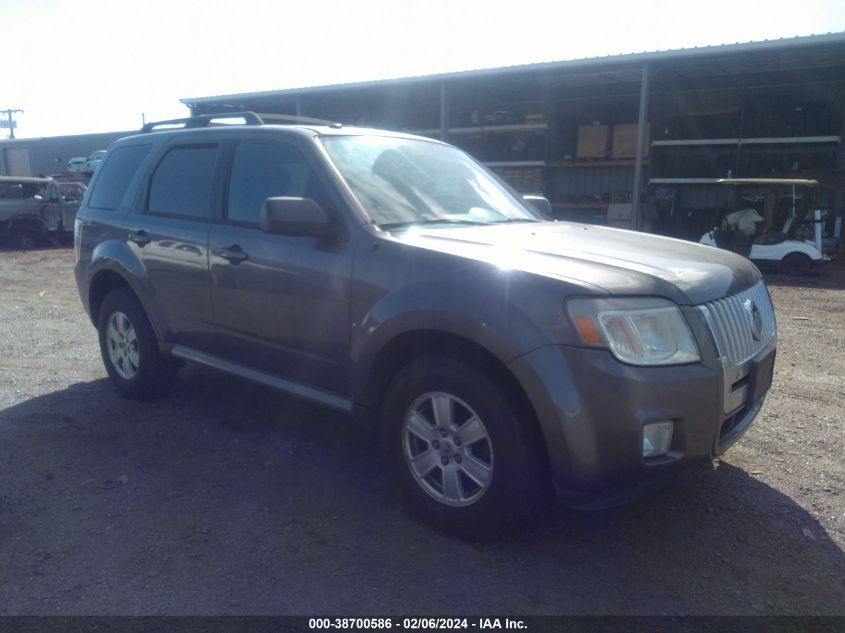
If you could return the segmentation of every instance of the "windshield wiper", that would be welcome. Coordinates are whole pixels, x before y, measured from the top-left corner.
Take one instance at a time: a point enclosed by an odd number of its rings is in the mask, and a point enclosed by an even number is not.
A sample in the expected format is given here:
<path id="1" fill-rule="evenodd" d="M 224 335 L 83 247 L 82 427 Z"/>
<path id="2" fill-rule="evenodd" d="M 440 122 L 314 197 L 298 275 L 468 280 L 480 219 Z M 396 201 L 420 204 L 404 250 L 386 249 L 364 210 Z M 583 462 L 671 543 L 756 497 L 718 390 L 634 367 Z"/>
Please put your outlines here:
<path id="1" fill-rule="evenodd" d="M 491 222 L 491 224 L 496 224 L 519 223 L 534 223 L 542 221 L 537 219 L 531 218 L 509 218 L 505 219 Z"/>
<path id="2" fill-rule="evenodd" d="M 453 225 L 476 226 L 484 225 L 485 223 L 473 221 L 444 218 L 423 219 L 411 221 L 386 223 L 378 224 L 379 228 L 387 230 L 401 228 L 409 228 L 415 226 L 442 224 Z"/>

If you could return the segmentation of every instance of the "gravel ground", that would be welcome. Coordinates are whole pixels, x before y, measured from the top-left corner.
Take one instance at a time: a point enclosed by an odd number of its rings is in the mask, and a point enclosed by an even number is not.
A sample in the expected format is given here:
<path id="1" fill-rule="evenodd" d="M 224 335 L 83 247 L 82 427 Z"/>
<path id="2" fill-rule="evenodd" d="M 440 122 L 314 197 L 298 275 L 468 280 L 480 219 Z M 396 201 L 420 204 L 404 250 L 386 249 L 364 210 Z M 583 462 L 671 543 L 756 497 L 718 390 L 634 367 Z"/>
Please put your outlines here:
<path id="1" fill-rule="evenodd" d="M 72 252 L 66 248 L 28 252 L 0 251 L 0 614 L 598 614 L 845 614 L 845 264 L 836 264 L 808 279 L 768 278 L 779 316 L 779 353 L 773 389 L 758 421 L 721 462 L 685 471 L 662 490 L 623 507 L 594 513 L 554 508 L 544 522 L 490 546 L 467 543 L 439 534 L 406 515 L 379 458 L 374 439 L 336 416 L 265 389 L 208 370 L 187 366 L 170 398 L 142 405 L 120 399 L 104 376 L 93 329 L 82 311 L 72 277 Z"/>

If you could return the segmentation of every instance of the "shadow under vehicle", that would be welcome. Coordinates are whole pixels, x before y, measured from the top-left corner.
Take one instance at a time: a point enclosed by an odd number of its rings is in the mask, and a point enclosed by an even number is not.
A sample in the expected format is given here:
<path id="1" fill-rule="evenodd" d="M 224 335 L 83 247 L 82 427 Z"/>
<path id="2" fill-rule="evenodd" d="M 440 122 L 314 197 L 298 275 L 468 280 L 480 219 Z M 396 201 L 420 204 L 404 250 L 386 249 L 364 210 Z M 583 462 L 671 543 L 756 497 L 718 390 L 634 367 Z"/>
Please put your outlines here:
<path id="1" fill-rule="evenodd" d="M 814 216 L 810 205 L 813 200 L 808 193 L 820 184 L 815 180 L 762 178 L 731 178 L 718 180 L 715 184 L 737 187 L 736 206 L 746 205 L 730 213 L 723 207 L 716 211 L 712 228 L 700 238 L 699 243 L 733 251 L 747 257 L 759 266 L 774 267 L 787 275 L 806 275 L 814 266 L 829 260 L 821 251 L 821 231 L 813 228 L 822 219 Z"/>
<path id="2" fill-rule="evenodd" d="M 550 506 L 542 523 L 488 545 L 448 537 L 403 513 L 386 461 L 373 451 L 372 439 L 334 412 L 200 366 L 187 366 L 170 399 L 142 406 L 120 399 L 105 379 L 68 376 L 68 384 L 0 409 L 0 456 L 5 484 L 0 498 L 0 567 L 9 582 L 0 583 L 0 612 L 10 615 L 149 615 L 189 615 L 205 611 L 211 615 L 444 612 L 593 615 L 845 616 L 845 557 L 836 533 L 785 491 L 791 482 L 811 481 L 799 471 L 776 486 L 783 464 L 767 462 L 752 476 L 747 459 L 681 470 L 664 489 L 633 504 L 596 512 L 575 512 Z M 747 631 L 783 630 L 748 619 Z M 818 630 L 795 622 L 794 631 Z M 685 630 L 667 625 L 657 631 Z"/>
<path id="3" fill-rule="evenodd" d="M 0 239 L 11 239 L 18 247 L 26 249 L 34 248 L 41 239 L 60 240 L 71 235 L 75 218 L 87 187 L 84 183 L 71 181 L 60 182 L 52 178 L 14 177 L 0 177 Z"/>

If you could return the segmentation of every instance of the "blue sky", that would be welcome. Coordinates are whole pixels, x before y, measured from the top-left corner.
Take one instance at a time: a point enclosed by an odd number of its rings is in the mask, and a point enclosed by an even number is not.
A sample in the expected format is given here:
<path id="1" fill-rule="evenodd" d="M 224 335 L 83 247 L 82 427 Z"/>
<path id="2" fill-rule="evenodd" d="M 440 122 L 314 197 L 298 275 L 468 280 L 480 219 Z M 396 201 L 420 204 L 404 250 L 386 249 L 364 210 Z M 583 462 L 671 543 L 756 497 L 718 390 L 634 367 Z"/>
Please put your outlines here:
<path id="1" fill-rule="evenodd" d="M 178 98 L 356 81 L 535 62 L 766 39 L 845 30 L 845 0 L 767 1 L 598 1 L 584 2 L 525 0 L 350 0 L 202 2 L 147 0 L 0 0 L 0 52 L 4 61 L 0 90 L 0 108 L 20 108 L 18 136 L 25 137 L 134 129 L 140 125 L 142 111 L 151 120 L 185 115 Z"/>

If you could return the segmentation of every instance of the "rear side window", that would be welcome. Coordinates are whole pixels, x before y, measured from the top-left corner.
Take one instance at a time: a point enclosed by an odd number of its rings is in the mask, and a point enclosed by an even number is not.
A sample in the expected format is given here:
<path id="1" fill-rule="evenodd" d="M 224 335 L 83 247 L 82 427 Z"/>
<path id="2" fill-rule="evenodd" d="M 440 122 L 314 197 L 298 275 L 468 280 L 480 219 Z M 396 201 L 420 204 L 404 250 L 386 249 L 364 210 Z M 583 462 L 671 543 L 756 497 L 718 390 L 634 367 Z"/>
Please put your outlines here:
<path id="1" fill-rule="evenodd" d="M 133 177 L 150 150 L 151 144 L 140 144 L 119 147 L 111 151 L 103 164 L 98 167 L 98 175 L 95 186 L 90 195 L 88 206 L 94 208 L 112 210 L 117 209 Z"/>
<path id="2" fill-rule="evenodd" d="M 167 153 L 156 169 L 150 184 L 147 209 L 151 212 L 206 220 L 210 214 L 211 185 L 217 154 L 217 146 L 191 146 L 174 148 Z"/>
<path id="3" fill-rule="evenodd" d="M 236 148 L 233 159 L 227 199 L 226 219 L 232 222 L 258 225 L 260 218 L 260 210 L 265 198 L 281 196 L 312 198 L 325 207 L 325 195 L 324 190 L 302 155 L 295 149 L 286 145 L 266 143 L 239 143 Z"/>

